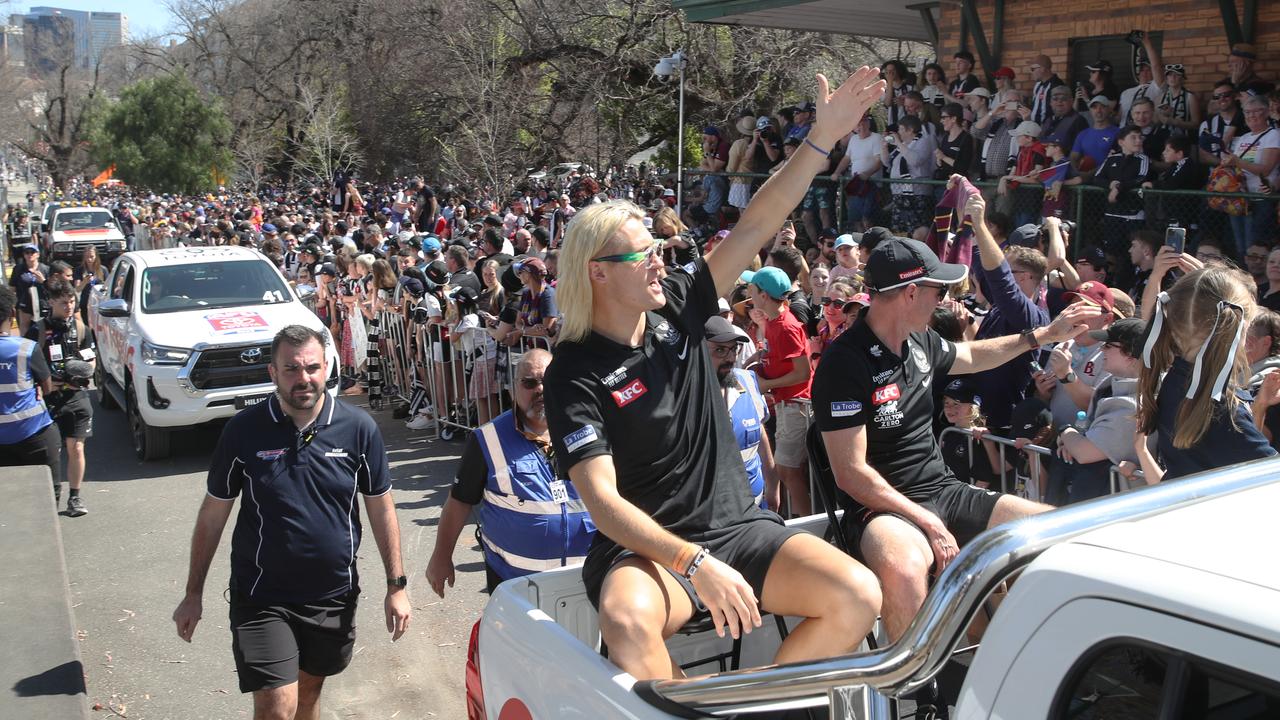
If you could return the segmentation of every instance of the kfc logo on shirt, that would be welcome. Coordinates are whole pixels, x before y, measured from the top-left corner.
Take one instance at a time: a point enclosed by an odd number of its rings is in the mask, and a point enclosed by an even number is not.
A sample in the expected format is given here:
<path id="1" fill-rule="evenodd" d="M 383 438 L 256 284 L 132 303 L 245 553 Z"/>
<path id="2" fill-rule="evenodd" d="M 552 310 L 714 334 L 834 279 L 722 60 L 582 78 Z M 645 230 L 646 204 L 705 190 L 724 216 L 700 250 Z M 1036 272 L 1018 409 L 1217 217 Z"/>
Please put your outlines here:
<path id="1" fill-rule="evenodd" d="M 872 400 L 874 405 L 882 405 L 888 402 L 897 400 L 901 398 L 899 386 L 895 383 L 875 389 Z"/>
<path id="2" fill-rule="evenodd" d="M 617 405 L 621 408 L 626 406 L 647 392 L 646 386 L 642 383 L 640 379 L 636 379 L 621 389 L 613 391 L 612 395 Z"/>

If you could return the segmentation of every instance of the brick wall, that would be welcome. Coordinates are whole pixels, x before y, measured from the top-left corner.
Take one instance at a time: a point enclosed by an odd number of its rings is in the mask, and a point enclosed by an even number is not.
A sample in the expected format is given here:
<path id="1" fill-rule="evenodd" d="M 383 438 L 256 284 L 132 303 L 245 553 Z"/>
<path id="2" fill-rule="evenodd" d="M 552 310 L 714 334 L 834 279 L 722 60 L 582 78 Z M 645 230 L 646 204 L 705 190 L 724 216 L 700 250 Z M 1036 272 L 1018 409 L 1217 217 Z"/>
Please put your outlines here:
<path id="1" fill-rule="evenodd" d="M 1214 81 L 1227 76 L 1228 45 L 1218 5 L 1211 0 L 1166 0 L 1159 2 L 1136 0 L 1005 0 L 1002 64 L 1016 70 L 1018 87 L 1026 89 L 1032 84 L 1028 67 L 1035 56 L 1043 53 L 1053 59 L 1055 71 L 1066 79 L 1070 39 L 1124 34 L 1134 29 L 1163 32 L 1162 55 L 1165 63 L 1183 63 L 1188 70 L 1187 86 L 1204 100 Z M 1255 68 L 1265 79 L 1280 81 L 1280 2 L 1271 0 L 1258 3 L 1254 45 L 1260 57 Z M 957 6 L 943 4 L 939 18 L 940 45 L 938 52 L 950 76 L 950 57 L 960 47 L 960 13 Z M 977 0 L 982 27 L 990 44 L 993 35 L 993 0 Z M 1241 0 L 1237 0 L 1237 13 L 1242 13 Z M 975 52 L 971 28 L 970 50 Z"/>

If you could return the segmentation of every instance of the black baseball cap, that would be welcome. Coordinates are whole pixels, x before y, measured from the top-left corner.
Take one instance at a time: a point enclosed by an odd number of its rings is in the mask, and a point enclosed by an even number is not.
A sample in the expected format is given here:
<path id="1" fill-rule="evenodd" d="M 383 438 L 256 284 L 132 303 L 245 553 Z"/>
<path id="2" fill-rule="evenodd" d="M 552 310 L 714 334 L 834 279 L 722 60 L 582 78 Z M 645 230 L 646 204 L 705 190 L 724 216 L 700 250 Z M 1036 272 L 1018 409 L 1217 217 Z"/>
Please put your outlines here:
<path id="1" fill-rule="evenodd" d="M 884 292 L 911 284 L 931 282 L 949 285 L 961 282 L 968 275 L 968 269 L 965 265 L 942 263 L 928 246 L 921 242 L 906 238 L 894 237 L 878 244 L 869 256 L 864 273 L 868 286 L 878 292 Z"/>
<path id="2" fill-rule="evenodd" d="M 873 250 L 881 243 L 894 237 L 892 232 L 889 229 L 882 226 L 874 226 L 863 232 L 859 242 L 860 249 L 864 249 L 869 252 Z"/>
<path id="3" fill-rule="evenodd" d="M 1007 245 L 1012 246 L 1019 246 L 1031 248 L 1036 248 L 1039 243 L 1040 237 L 1040 226 L 1033 224 L 1025 224 L 1014 229 L 1009 235 L 1007 239 Z"/>
<path id="4" fill-rule="evenodd" d="M 981 400 L 978 394 L 978 388 L 976 383 L 970 378 L 957 378 L 952 380 L 945 388 L 943 392 L 943 396 L 962 403 L 981 404 Z"/>
<path id="5" fill-rule="evenodd" d="M 1092 64 L 1086 66 L 1088 70 L 1109 73 L 1113 73 L 1113 64 L 1109 61 L 1104 59 L 1100 59 Z"/>
<path id="6" fill-rule="evenodd" d="M 1053 426 L 1053 418 L 1051 410 L 1040 398 L 1030 397 L 1022 401 L 1013 408 L 1010 418 L 1010 427 L 1013 438 L 1033 439 L 1044 430 Z"/>
<path id="7" fill-rule="evenodd" d="M 1146 329 L 1146 322 L 1139 318 L 1122 318 L 1114 322 L 1105 329 L 1088 332 L 1091 338 L 1106 343 L 1115 343 L 1130 357 L 1136 358 L 1141 356 L 1144 336 Z"/>
<path id="8" fill-rule="evenodd" d="M 745 342 L 750 339 L 744 335 L 735 331 L 733 325 L 726 319 L 718 315 L 712 315 L 704 325 L 704 337 L 707 341 L 720 343 L 731 342 Z"/>
<path id="9" fill-rule="evenodd" d="M 437 260 L 427 265 L 424 271 L 426 279 L 437 285 L 443 285 L 448 279 L 449 275 L 446 264 L 442 261 Z"/>
<path id="10" fill-rule="evenodd" d="M 1104 250 L 1100 247 L 1096 246 L 1092 246 L 1081 251 L 1077 261 L 1087 263 L 1097 269 L 1106 269 L 1107 265 L 1107 257 Z"/>

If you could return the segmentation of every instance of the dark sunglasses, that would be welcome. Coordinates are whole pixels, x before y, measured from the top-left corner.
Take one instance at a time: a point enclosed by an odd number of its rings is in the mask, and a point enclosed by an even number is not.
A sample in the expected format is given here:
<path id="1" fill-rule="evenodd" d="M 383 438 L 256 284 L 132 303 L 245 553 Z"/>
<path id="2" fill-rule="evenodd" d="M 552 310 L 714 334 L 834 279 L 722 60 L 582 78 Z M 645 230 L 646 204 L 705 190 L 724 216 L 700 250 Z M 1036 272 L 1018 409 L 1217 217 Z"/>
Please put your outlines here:
<path id="1" fill-rule="evenodd" d="M 543 384 L 543 378 L 540 376 L 536 377 L 525 377 L 519 378 L 519 382 L 522 387 L 529 390 L 535 389 L 539 387 Z"/>

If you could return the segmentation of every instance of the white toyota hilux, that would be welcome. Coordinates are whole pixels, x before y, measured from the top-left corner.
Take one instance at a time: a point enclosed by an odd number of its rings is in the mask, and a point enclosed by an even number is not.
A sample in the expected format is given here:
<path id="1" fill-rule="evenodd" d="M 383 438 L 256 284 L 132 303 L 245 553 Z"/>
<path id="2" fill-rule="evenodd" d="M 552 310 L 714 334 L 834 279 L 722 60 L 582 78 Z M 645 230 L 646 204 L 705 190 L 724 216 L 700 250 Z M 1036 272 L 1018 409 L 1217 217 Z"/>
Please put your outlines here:
<path id="1" fill-rule="evenodd" d="M 135 450 L 142 461 L 166 457 L 172 431 L 232 416 L 239 410 L 263 400 L 274 390 L 267 371 L 273 337 L 283 327 L 297 323 L 324 332 L 330 368 L 330 387 L 337 382 L 338 364 L 335 347 L 323 325 L 269 260 L 254 250 L 238 247 L 191 247 L 124 253 L 114 265 L 107 283 L 89 298 L 89 322 L 98 347 L 96 386 L 103 408 L 122 407 L 127 414 Z"/>

